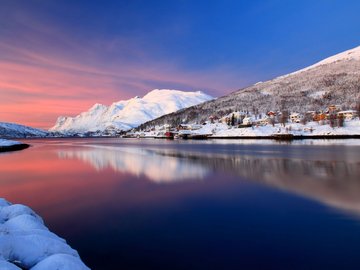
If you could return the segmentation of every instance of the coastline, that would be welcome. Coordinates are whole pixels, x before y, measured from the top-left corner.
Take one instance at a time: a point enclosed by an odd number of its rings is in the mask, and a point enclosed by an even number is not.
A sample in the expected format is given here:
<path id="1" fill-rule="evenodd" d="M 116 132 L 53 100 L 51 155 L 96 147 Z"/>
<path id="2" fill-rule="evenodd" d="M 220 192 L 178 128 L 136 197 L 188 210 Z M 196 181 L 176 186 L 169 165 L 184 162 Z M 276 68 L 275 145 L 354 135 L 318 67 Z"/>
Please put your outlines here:
<path id="1" fill-rule="evenodd" d="M 297 140 L 316 139 L 325 139 L 329 140 L 334 139 L 360 139 L 360 134 L 356 134 L 352 135 L 293 135 L 292 140 Z M 275 138 L 276 137 L 271 135 L 269 136 L 209 136 L 208 139 L 228 139 L 232 140 L 239 139 L 257 139 L 261 140 L 265 139 L 270 140 L 279 140 Z"/>
<path id="2" fill-rule="evenodd" d="M 23 150 L 29 148 L 30 146 L 29 144 L 21 143 L 19 144 L 12 145 L 6 146 L 0 146 L 0 153 L 3 152 L 9 152 Z"/>

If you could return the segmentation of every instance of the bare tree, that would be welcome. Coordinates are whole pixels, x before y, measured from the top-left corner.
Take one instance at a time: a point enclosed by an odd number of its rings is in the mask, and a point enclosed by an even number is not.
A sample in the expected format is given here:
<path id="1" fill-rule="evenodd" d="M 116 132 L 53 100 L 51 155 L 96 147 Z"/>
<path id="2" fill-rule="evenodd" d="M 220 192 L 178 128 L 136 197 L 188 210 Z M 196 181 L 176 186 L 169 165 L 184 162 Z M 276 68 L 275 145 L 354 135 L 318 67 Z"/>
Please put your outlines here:
<path id="1" fill-rule="evenodd" d="M 285 128 L 285 125 L 288 121 L 289 116 L 289 112 L 285 110 L 281 112 L 281 115 L 279 121 Z"/>

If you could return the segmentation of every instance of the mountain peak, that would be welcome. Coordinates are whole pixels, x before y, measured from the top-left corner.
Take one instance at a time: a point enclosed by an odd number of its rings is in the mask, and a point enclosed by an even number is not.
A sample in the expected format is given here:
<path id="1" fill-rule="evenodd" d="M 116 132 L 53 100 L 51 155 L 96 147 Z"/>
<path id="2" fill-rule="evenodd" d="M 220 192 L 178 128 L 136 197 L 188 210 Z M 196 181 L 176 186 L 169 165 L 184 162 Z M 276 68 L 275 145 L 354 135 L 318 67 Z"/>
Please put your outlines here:
<path id="1" fill-rule="evenodd" d="M 211 96 L 207 95 L 200 91 L 192 92 L 187 92 L 178 90 L 160 89 L 154 89 L 148 93 L 142 98 L 138 96 L 128 100 L 119 101 L 114 103 L 110 106 L 106 106 L 98 103 L 93 106 L 87 111 L 75 117 L 60 117 L 54 127 L 49 130 L 53 131 L 80 133 L 90 131 L 103 131 L 110 126 L 123 130 L 127 130 L 146 122 L 166 114 L 195 105 L 213 99 Z"/>

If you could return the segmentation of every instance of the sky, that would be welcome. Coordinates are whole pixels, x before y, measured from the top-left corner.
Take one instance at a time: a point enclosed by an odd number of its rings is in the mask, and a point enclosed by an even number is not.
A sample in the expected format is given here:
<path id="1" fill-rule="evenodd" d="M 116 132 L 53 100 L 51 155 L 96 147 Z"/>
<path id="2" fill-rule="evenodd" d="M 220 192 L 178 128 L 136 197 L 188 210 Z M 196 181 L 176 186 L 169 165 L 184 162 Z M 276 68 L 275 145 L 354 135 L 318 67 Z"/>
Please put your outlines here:
<path id="1" fill-rule="evenodd" d="M 18 123 L 46 129 L 53 126 L 59 115 L 74 116 L 98 103 L 108 105 L 113 102 L 143 95 L 153 89 L 175 89 L 187 91 L 201 90 L 215 97 L 222 96 L 260 81 L 264 81 L 305 67 L 334 54 L 360 45 L 360 0 L 287 0 L 203 0 L 129 0 L 125 1 L 77 0 L 0 0 L 0 121 Z"/>

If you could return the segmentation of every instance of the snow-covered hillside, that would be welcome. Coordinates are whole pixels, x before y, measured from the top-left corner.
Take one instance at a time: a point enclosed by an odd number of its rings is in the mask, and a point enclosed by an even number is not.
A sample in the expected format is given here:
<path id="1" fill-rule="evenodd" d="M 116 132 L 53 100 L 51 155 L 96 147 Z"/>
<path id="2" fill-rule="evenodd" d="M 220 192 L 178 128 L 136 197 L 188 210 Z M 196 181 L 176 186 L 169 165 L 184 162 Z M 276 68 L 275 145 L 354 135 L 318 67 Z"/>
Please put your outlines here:
<path id="1" fill-rule="evenodd" d="M 316 63 L 315 64 L 300 70 L 294 72 L 289 74 L 290 75 L 291 75 L 302 72 L 307 70 L 312 69 L 319 66 L 324 65 L 330 64 L 339 61 L 350 61 L 354 60 L 355 61 L 359 61 L 360 59 L 360 46 L 357 47 L 343 52 L 327 58 Z"/>
<path id="2" fill-rule="evenodd" d="M 196 122 L 200 123 L 208 120 L 210 116 L 222 117 L 234 111 L 242 111 L 250 114 L 263 115 L 269 111 L 284 111 L 304 113 L 308 111 L 326 110 L 329 105 L 338 105 L 343 109 L 353 109 L 360 100 L 360 46 L 353 49 L 337 54 L 305 68 L 273 79 L 265 82 L 260 82 L 246 88 L 237 91 L 230 94 L 188 109 L 167 115 L 155 120 L 144 124 L 141 128 L 147 128 L 153 126 L 160 126 L 166 124 L 172 124 L 177 119 L 182 119 L 189 123 Z"/>
<path id="3" fill-rule="evenodd" d="M 75 117 L 59 117 L 55 125 L 48 131 L 70 133 L 82 133 L 90 131 L 94 132 L 98 130 L 102 131 L 109 129 L 128 130 L 141 124 L 166 114 L 173 112 L 211 100 L 212 97 L 200 91 L 194 92 L 186 92 L 175 90 L 162 90 L 156 89 L 147 94 L 143 98 L 137 97 L 128 100 L 116 102 L 108 106 L 100 104 L 96 104 L 87 111 Z"/>
<path id="4" fill-rule="evenodd" d="M 0 197 L 0 270 L 18 270 L 22 269 L 43 270 L 55 269 L 70 270 L 86 270 L 88 269 L 81 260 L 77 252 L 68 245 L 65 240 L 60 238 L 56 235 L 48 230 L 39 216 L 29 208 L 23 205 L 16 204 L 12 205 Z"/>
<path id="5" fill-rule="evenodd" d="M 16 138 L 37 137 L 43 137 L 47 135 L 47 132 L 42 130 L 33 128 L 26 126 L 21 125 L 12 123 L 0 122 L 0 137 L 7 138 Z"/>

